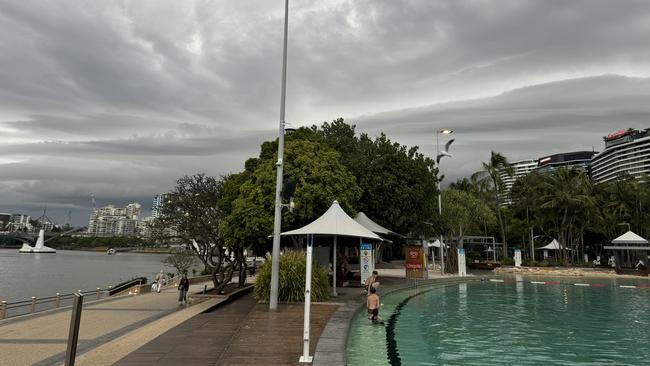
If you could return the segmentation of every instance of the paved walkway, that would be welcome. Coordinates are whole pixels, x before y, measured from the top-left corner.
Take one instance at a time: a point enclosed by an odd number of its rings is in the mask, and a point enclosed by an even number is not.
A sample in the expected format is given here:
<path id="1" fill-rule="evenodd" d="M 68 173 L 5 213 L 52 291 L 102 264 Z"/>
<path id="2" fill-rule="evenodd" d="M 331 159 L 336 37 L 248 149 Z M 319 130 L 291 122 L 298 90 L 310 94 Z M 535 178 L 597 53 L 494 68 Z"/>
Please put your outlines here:
<path id="1" fill-rule="evenodd" d="M 237 300 L 209 312 L 198 315 L 173 328 L 119 361 L 116 365 L 122 366 L 167 365 L 182 365 L 186 366 L 205 365 L 299 365 L 298 359 L 302 350 L 303 304 L 280 304 L 278 311 L 269 311 L 268 304 L 258 304 L 250 293 Z M 332 313 L 338 308 L 339 304 L 313 304 L 311 319 L 311 354 L 315 351 L 316 342 Z"/>
<path id="2" fill-rule="evenodd" d="M 121 336 L 142 326 L 181 309 L 189 311 L 192 307 L 186 309 L 180 308 L 177 301 L 178 291 L 174 288 L 168 288 L 159 293 L 152 293 L 135 296 L 123 296 L 94 303 L 85 304 L 82 314 L 77 355 L 88 351 L 104 343 Z M 31 315 L 20 319 L 10 319 L 0 322 L 0 365 L 50 365 L 59 363 L 64 360 L 71 313 L 70 309 L 51 313 Z M 198 292 L 203 288 L 203 284 L 191 285 L 190 291 Z"/>
<path id="3" fill-rule="evenodd" d="M 117 362 L 117 366 L 174 365 L 194 366 L 201 365 L 299 365 L 298 359 L 302 352 L 303 304 L 280 304 L 278 311 L 269 311 L 268 304 L 258 304 L 250 294 L 207 313 L 199 314 L 162 334 Z M 354 313 L 366 296 L 360 284 L 356 287 L 339 288 L 339 296 L 331 299 L 332 303 L 313 303 L 311 309 L 310 354 L 314 355 L 319 338 L 333 314 L 343 305 L 350 307 L 350 312 Z M 383 289 L 403 286 L 406 282 L 403 268 L 379 269 Z M 327 336 L 338 340 L 346 338 L 346 332 L 336 332 Z M 437 273 L 431 273 L 430 277 L 438 277 Z M 323 356 L 326 365 L 329 358 Z"/>

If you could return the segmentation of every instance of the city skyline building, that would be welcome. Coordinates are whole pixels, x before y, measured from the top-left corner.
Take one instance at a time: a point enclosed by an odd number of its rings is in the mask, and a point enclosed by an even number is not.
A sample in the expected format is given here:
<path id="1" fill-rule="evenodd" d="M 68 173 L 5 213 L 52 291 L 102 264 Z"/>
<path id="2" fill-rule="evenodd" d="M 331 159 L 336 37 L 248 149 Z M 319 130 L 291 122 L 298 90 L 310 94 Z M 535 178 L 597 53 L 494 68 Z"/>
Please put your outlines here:
<path id="1" fill-rule="evenodd" d="M 650 174 L 650 128 L 640 130 L 629 128 L 620 130 L 603 137 L 605 144 L 605 149 L 593 157 L 592 162 L 592 179 L 597 183 L 602 183 L 614 180 L 627 175 L 628 176 L 638 179 L 645 175 Z"/>
<path id="2" fill-rule="evenodd" d="M 542 157 L 537 160 L 537 166 L 534 170 L 540 173 L 548 173 L 560 167 L 575 168 L 580 169 L 587 173 L 590 177 L 592 159 L 596 152 L 594 151 L 575 151 L 573 152 L 558 153 Z"/>
<path id="3" fill-rule="evenodd" d="M 138 224 L 141 207 L 140 203 L 132 203 L 123 208 L 112 205 L 108 205 L 95 210 L 90 215 L 88 229 L 87 231 L 89 235 L 98 236 L 135 236 Z"/>
<path id="4" fill-rule="evenodd" d="M 513 171 L 512 175 L 507 174 L 503 169 L 499 174 L 503 185 L 503 193 L 499 196 L 501 196 L 501 205 L 507 205 L 511 203 L 509 196 L 512 188 L 515 182 L 520 178 L 526 175 L 534 170 L 538 165 L 538 160 L 534 159 L 526 159 L 513 162 L 509 164 Z"/>

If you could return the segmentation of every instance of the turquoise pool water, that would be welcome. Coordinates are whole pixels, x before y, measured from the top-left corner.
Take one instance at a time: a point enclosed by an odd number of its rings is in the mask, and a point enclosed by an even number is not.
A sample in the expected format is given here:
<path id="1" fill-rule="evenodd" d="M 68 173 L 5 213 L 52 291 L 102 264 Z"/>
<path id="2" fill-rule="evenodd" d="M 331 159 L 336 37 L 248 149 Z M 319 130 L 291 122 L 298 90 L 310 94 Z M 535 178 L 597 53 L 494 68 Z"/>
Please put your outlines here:
<path id="1" fill-rule="evenodd" d="M 359 313 L 353 321 L 348 339 L 347 349 L 349 365 L 614 365 L 650 365 L 650 290 L 648 281 L 594 279 L 590 280 L 570 278 L 556 279 L 522 278 L 507 278 L 505 282 L 473 282 L 437 288 L 432 287 L 406 290 L 384 296 L 381 300 L 383 305 L 379 315 L 387 322 L 383 326 L 369 323 L 364 312 Z M 532 284 L 530 281 L 554 281 L 553 284 Z M 640 285 L 646 288 L 622 288 L 621 286 Z M 594 284 L 599 286 L 575 286 L 574 283 Z"/>

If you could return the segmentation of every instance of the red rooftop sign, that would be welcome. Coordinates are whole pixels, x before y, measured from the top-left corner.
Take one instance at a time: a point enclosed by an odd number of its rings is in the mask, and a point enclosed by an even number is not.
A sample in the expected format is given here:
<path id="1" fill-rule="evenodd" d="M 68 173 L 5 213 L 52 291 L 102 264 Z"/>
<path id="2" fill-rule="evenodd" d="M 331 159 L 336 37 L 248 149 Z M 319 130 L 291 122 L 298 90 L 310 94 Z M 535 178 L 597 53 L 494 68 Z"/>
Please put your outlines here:
<path id="1" fill-rule="evenodd" d="M 609 140 L 617 138 L 624 136 L 627 132 L 627 130 L 623 129 L 615 132 L 611 133 L 606 136 L 606 139 Z"/>

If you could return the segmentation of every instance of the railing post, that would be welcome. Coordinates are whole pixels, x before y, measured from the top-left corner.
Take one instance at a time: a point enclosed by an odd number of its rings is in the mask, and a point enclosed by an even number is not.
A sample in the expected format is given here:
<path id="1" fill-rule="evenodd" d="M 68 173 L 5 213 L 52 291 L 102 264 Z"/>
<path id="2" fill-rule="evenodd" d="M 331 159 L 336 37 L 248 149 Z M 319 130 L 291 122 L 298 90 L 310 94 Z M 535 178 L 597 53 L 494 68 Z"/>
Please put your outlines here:
<path id="1" fill-rule="evenodd" d="M 6 313 L 7 303 L 6 301 L 2 301 L 0 304 L 0 319 L 4 319 L 6 317 Z"/>
<path id="2" fill-rule="evenodd" d="M 99 300 L 100 298 L 100 288 L 96 288 L 96 299 Z"/>
<path id="3" fill-rule="evenodd" d="M 69 331 L 66 354 L 65 359 L 65 366 L 74 366 L 76 354 L 78 339 L 83 301 L 83 294 L 79 293 L 75 294 L 75 299 L 74 297 Z"/>
<path id="4" fill-rule="evenodd" d="M 54 304 L 55 308 L 59 308 L 60 306 L 60 293 L 56 293 L 55 301 Z"/>
<path id="5" fill-rule="evenodd" d="M 31 313 L 34 313 L 35 311 L 36 301 L 36 297 L 31 297 L 31 305 L 30 309 Z"/>

